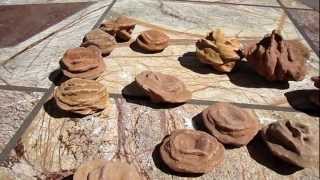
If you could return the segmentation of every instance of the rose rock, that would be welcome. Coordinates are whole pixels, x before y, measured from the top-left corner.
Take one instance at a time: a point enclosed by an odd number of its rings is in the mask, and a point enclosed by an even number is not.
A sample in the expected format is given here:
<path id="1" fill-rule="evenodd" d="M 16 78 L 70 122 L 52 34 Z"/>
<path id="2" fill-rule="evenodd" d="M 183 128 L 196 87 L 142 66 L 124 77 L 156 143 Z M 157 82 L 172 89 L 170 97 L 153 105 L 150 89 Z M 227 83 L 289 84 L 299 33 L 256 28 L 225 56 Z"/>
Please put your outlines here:
<path id="1" fill-rule="evenodd" d="M 138 36 L 137 40 L 137 44 L 143 49 L 147 51 L 154 52 L 160 51 L 164 49 L 168 46 L 169 38 L 167 35 L 160 31 L 156 30 L 148 30 L 143 32 Z"/>
<path id="2" fill-rule="evenodd" d="M 115 20 L 107 21 L 101 24 L 100 29 L 108 33 L 113 36 L 115 36 L 117 40 L 122 41 L 128 41 L 131 39 L 131 35 L 135 27 L 135 22 L 128 18 L 124 16 L 121 16 Z"/>

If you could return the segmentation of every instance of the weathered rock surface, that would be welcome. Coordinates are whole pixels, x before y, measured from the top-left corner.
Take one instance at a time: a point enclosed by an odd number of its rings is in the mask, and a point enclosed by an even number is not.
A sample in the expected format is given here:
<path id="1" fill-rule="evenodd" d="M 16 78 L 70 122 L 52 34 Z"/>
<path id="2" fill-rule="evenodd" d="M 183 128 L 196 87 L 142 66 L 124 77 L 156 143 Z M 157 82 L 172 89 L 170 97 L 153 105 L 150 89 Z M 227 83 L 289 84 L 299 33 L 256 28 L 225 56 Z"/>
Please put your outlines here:
<path id="1" fill-rule="evenodd" d="M 196 50 L 196 54 L 199 60 L 203 63 L 211 65 L 213 68 L 221 72 L 231 72 L 234 67 L 236 64 L 236 62 L 240 60 L 240 55 L 239 57 L 238 51 L 240 51 L 240 41 L 237 39 L 226 38 L 224 35 L 224 32 L 218 29 L 218 30 L 209 33 L 206 38 L 201 39 L 197 41 L 196 45 L 197 49 Z"/>
<path id="2" fill-rule="evenodd" d="M 105 87 L 101 84 L 93 80 L 88 80 L 76 78 L 73 78 L 63 83 L 56 89 L 54 93 L 54 97 L 58 106 L 63 110 L 84 115 L 91 114 L 104 109 L 107 105 L 109 96 L 107 91 Z"/>
<path id="3" fill-rule="evenodd" d="M 108 33 L 113 36 L 115 36 L 117 40 L 122 41 L 128 41 L 131 39 L 131 35 L 135 27 L 135 22 L 124 16 L 121 16 L 115 20 L 107 21 L 101 24 L 100 29 Z"/>
<path id="4" fill-rule="evenodd" d="M 141 33 L 136 40 L 138 45 L 143 49 L 147 51 L 153 52 L 160 51 L 164 49 L 168 46 L 169 38 L 167 35 L 160 31 L 151 29 L 153 30 L 148 30 Z"/>
<path id="5" fill-rule="evenodd" d="M 192 98 L 192 93 L 188 90 L 187 90 L 185 85 L 182 81 L 175 77 L 158 72 L 146 71 L 142 72 L 136 76 L 135 81 L 139 87 L 141 87 L 145 92 L 150 97 L 152 101 L 157 103 L 161 102 L 174 103 L 182 103 L 187 101 Z"/>
<path id="6" fill-rule="evenodd" d="M 234 105 L 227 103 L 217 103 L 212 105 L 203 111 L 202 114 L 203 121 L 205 126 L 211 134 L 217 138 L 221 143 L 226 144 L 237 146 L 240 146 L 248 144 L 258 132 L 260 127 L 259 123 L 256 116 L 250 111 L 242 109 Z"/>

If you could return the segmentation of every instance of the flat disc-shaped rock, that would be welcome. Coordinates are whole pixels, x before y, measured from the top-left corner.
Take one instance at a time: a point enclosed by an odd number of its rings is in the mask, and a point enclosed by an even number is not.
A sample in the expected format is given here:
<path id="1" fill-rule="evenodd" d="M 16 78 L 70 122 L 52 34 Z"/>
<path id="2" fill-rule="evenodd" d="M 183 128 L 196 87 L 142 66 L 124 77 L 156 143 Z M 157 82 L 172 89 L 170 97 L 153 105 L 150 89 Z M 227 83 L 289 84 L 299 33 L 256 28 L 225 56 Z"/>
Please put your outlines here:
<path id="1" fill-rule="evenodd" d="M 130 19 L 124 16 L 120 16 L 115 20 L 107 21 L 101 24 L 100 29 L 108 33 L 113 36 L 115 36 L 117 40 L 122 41 L 128 41 L 131 39 L 131 35 L 135 27 L 136 23 Z"/>
<path id="2" fill-rule="evenodd" d="M 287 120 L 285 121 L 279 121 L 271 124 L 263 128 L 262 132 L 262 136 L 264 140 L 267 144 L 272 153 L 283 160 L 300 167 L 310 167 L 314 166 L 319 158 L 319 141 L 318 137 L 320 132 L 313 130 L 307 125 Z"/>
<path id="3" fill-rule="evenodd" d="M 140 176 L 134 167 L 126 163 L 117 161 L 115 162 L 108 161 L 104 160 L 92 160 L 81 165 L 76 171 L 73 178 L 75 180 L 141 180 Z"/>
<path id="4" fill-rule="evenodd" d="M 143 71 L 143 72 L 137 75 L 135 79 L 138 86 L 142 88 L 150 97 L 153 102 L 155 102 L 182 103 L 187 101 L 191 99 L 192 93 L 188 90 L 187 90 L 185 85 L 182 81 L 175 77 L 157 72 L 147 71 Z"/>
<path id="5" fill-rule="evenodd" d="M 164 139 L 162 144 L 160 147 L 160 153 L 161 157 L 166 165 L 173 170 L 177 172 L 188 173 L 204 173 L 209 172 L 215 167 L 223 161 L 224 157 L 224 149 L 223 145 L 218 142 L 214 137 L 204 132 L 200 131 L 186 129 L 182 129 L 173 131 L 168 137 Z"/>
<path id="6" fill-rule="evenodd" d="M 143 32 L 138 36 L 137 40 L 137 44 L 143 49 L 147 51 L 152 51 L 150 52 L 156 51 L 160 51 L 164 49 L 168 46 L 169 38 L 167 35 L 160 31 L 156 30 L 148 30 Z"/>
<path id="7" fill-rule="evenodd" d="M 202 112 L 203 121 L 205 126 L 211 134 L 217 138 L 221 143 L 226 144 L 237 146 L 240 146 L 248 144 L 258 132 L 260 127 L 259 123 L 255 115 L 250 111 L 245 110 L 238 107 L 234 105 L 227 103 L 217 103 L 212 105 L 206 109 Z"/>
<path id="8" fill-rule="evenodd" d="M 91 46 L 87 48 L 83 47 L 80 47 L 67 50 L 63 58 L 60 63 L 62 71 L 64 75 L 70 78 L 96 79 L 98 77 L 103 73 L 105 69 L 105 65 L 102 58 L 101 53 L 101 52 L 97 47 Z"/>
<path id="9" fill-rule="evenodd" d="M 63 110 L 85 115 L 94 113 L 107 107 L 108 100 L 109 96 L 105 87 L 101 84 L 93 80 L 89 80 L 76 78 L 72 78 L 62 83 L 59 87 L 55 89 L 54 97 L 58 106 Z"/>

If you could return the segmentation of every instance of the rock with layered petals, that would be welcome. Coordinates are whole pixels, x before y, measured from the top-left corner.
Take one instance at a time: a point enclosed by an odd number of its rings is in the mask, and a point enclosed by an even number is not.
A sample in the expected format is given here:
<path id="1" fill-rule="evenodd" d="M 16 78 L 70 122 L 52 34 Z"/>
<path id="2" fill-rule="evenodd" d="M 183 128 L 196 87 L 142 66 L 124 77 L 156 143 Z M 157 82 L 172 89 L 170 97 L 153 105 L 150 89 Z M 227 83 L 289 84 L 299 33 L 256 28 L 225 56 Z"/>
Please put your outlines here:
<path id="1" fill-rule="evenodd" d="M 203 63 L 211 65 L 212 67 L 218 71 L 223 72 L 231 72 L 234 67 L 236 64 L 240 59 L 240 57 L 238 53 L 240 50 L 241 45 L 239 40 L 237 39 L 226 38 L 224 35 L 223 31 L 219 30 L 217 30 L 209 33 L 206 38 L 198 40 L 196 44 L 196 55 L 199 60 Z"/>
<path id="2" fill-rule="evenodd" d="M 202 112 L 203 121 L 205 126 L 211 134 L 217 138 L 222 144 L 226 144 L 236 146 L 240 146 L 248 144 L 258 132 L 260 128 L 260 125 L 258 121 L 256 116 L 250 111 L 242 109 L 234 105 L 227 103 L 217 103 L 212 105 L 206 109 Z"/>
<path id="3" fill-rule="evenodd" d="M 111 35 L 99 29 L 94 29 L 86 34 L 83 40 L 82 46 L 86 47 L 91 46 L 95 46 L 99 48 L 101 50 L 102 54 L 102 55 L 106 55 L 110 54 L 113 49 L 115 48 L 116 44 L 115 38 Z"/>
<path id="4" fill-rule="evenodd" d="M 279 121 L 271 124 L 263 128 L 262 133 L 261 133 L 264 140 L 271 151 L 274 155 L 287 162 L 295 165 L 301 167 L 310 167 L 314 166 L 319 158 L 319 138 L 318 140 L 319 133 L 311 129 L 308 125 L 287 120 L 285 121 Z"/>
<path id="5" fill-rule="evenodd" d="M 105 160 L 93 160 L 85 163 L 80 166 L 76 171 L 73 177 L 74 180 L 141 180 L 141 178 L 136 169 L 132 166 L 126 163 L 117 161 L 113 162 Z"/>
<path id="6" fill-rule="evenodd" d="M 105 87 L 101 84 L 96 81 L 76 78 L 72 78 L 63 83 L 59 87 L 55 88 L 54 97 L 58 106 L 59 107 L 64 110 L 74 113 L 85 115 L 91 114 L 101 110 L 105 109 L 108 103 L 109 96 L 107 91 Z"/>
<path id="7" fill-rule="evenodd" d="M 274 30 L 271 35 L 266 35 L 261 41 L 256 44 L 250 45 L 245 49 L 244 54 L 252 68 L 260 75 L 264 77 L 270 81 L 299 81 L 304 79 L 307 70 L 305 64 L 306 60 L 309 56 L 309 52 L 303 45 L 303 44 L 297 41 L 290 41 L 284 40 L 282 36 Z"/>
<path id="8" fill-rule="evenodd" d="M 157 72 L 147 71 L 143 71 L 143 72 L 137 75 L 135 79 L 136 82 L 138 86 L 142 88 L 151 99 L 153 102 L 157 103 L 161 102 L 174 103 L 182 103 L 187 101 L 192 98 L 192 93 L 188 90 L 187 90 L 185 85 L 182 81 L 175 77 Z"/>
<path id="9" fill-rule="evenodd" d="M 91 46 L 87 48 L 83 47 L 80 47 L 67 50 L 63 57 L 63 58 L 60 62 L 61 68 L 64 75 L 70 78 L 96 79 L 98 77 L 103 73 L 105 69 L 105 65 L 103 61 L 103 59 L 101 55 L 101 52 L 97 47 Z"/>
<path id="10" fill-rule="evenodd" d="M 168 46 L 169 38 L 167 35 L 160 31 L 151 29 L 153 30 L 148 30 L 141 33 L 136 40 L 138 45 L 144 50 L 152 52 L 155 52 L 160 51 L 164 49 Z"/>
<path id="11" fill-rule="evenodd" d="M 135 27 L 136 23 L 130 19 L 124 16 L 121 16 L 115 20 L 107 21 L 101 24 L 100 29 L 108 33 L 113 36 L 115 36 L 116 39 L 120 41 L 128 41 L 131 39 L 131 35 Z"/>
<path id="12" fill-rule="evenodd" d="M 160 154 L 162 159 L 167 166 L 171 169 L 177 172 L 188 173 L 205 173 L 209 172 L 223 161 L 224 157 L 224 149 L 223 145 L 218 142 L 214 137 L 204 132 L 188 129 L 179 129 L 181 130 L 176 130 L 171 133 L 170 136 L 166 137 L 160 147 Z"/>

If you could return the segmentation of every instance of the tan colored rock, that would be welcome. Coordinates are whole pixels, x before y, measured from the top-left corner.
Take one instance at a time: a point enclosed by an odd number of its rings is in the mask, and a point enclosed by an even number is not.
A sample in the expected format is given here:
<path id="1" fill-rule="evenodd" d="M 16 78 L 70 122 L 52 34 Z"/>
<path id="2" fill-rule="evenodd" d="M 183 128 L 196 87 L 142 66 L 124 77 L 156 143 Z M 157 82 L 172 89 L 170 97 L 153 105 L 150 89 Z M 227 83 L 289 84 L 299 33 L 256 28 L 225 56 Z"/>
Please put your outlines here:
<path id="1" fill-rule="evenodd" d="M 102 55 L 106 55 L 110 54 L 115 47 L 116 47 L 116 43 L 115 38 L 111 35 L 99 29 L 94 29 L 86 34 L 83 40 L 82 46 L 84 47 L 95 46 L 99 48 L 101 50 L 102 54 Z"/>
<path id="2" fill-rule="evenodd" d="M 260 75 L 264 77 L 270 81 L 292 81 L 290 80 L 298 81 L 303 80 L 305 76 L 307 70 L 305 64 L 307 58 L 309 58 L 309 53 L 302 43 L 295 41 L 290 41 L 284 40 L 280 33 L 274 30 L 271 35 L 267 35 L 259 42 L 257 44 L 251 45 L 245 48 L 244 54 L 252 68 Z"/>
<path id="3" fill-rule="evenodd" d="M 75 180 L 141 180 L 141 178 L 136 169 L 132 166 L 126 163 L 117 161 L 118 162 L 113 162 L 105 160 L 92 160 L 81 165 L 76 171 L 73 178 Z"/>
<path id="4" fill-rule="evenodd" d="M 54 97 L 58 106 L 63 110 L 84 115 L 91 114 L 101 110 L 105 109 L 108 103 L 109 96 L 107 91 L 105 87 L 101 84 L 93 80 L 89 80 L 76 78 L 72 78 L 63 83 L 59 87 L 55 88 Z"/>
<path id="5" fill-rule="evenodd" d="M 153 30 L 148 30 L 143 32 L 138 36 L 137 40 L 137 44 L 143 49 L 147 51 L 153 52 L 160 51 L 164 49 L 168 46 L 169 38 L 167 35 L 160 31 L 151 29 Z"/>
<path id="6" fill-rule="evenodd" d="M 314 166 L 319 158 L 319 138 L 318 140 L 319 133 L 314 131 L 307 125 L 300 123 L 287 120 L 285 121 L 279 121 L 271 124 L 263 128 L 262 132 L 262 136 L 267 145 L 273 154 L 283 160 L 300 167 L 310 167 Z"/>
<path id="7" fill-rule="evenodd" d="M 130 19 L 124 16 L 121 16 L 115 20 L 107 21 L 101 24 L 100 29 L 108 33 L 113 36 L 115 36 L 117 40 L 122 41 L 128 41 L 131 39 L 131 35 L 135 27 L 136 23 Z"/>
<path id="8" fill-rule="evenodd" d="M 182 81 L 175 77 L 157 72 L 147 71 L 143 71 L 143 72 L 137 75 L 135 79 L 136 82 L 138 86 L 142 88 L 149 96 L 153 102 L 157 103 L 161 102 L 174 103 L 182 103 L 187 101 L 192 98 L 192 93 L 188 90 L 187 90 L 185 85 Z"/>
<path id="9" fill-rule="evenodd" d="M 231 72 L 234 67 L 236 64 L 240 59 L 240 57 L 238 53 L 240 50 L 241 45 L 239 40 L 238 39 L 234 39 L 226 38 L 223 31 L 218 29 L 218 30 L 209 33 L 205 39 L 201 39 L 197 41 L 196 46 L 196 55 L 201 62 L 207 64 L 211 65 L 212 67 L 218 71 L 223 72 Z"/>
<path id="10" fill-rule="evenodd" d="M 66 51 L 63 58 L 60 63 L 62 71 L 64 75 L 70 78 L 96 79 L 98 77 L 103 73 L 105 69 L 105 65 L 103 61 L 103 59 L 101 55 L 101 52 L 97 47 L 91 46 L 87 48 L 83 47 L 73 48 Z"/>
<path id="11" fill-rule="evenodd" d="M 229 103 L 217 103 L 212 105 L 206 109 L 202 112 L 203 121 L 205 126 L 211 134 L 217 138 L 222 144 L 226 144 L 236 146 L 240 146 L 248 144 L 254 137 L 260 129 L 260 125 L 258 121 L 256 116 L 254 115 L 252 111 L 245 110 L 238 107 Z"/>
<path id="12" fill-rule="evenodd" d="M 219 143 L 216 139 L 205 132 L 187 129 L 180 129 L 172 132 L 168 137 L 164 139 L 162 144 L 160 147 L 160 153 L 161 157 L 165 163 L 168 167 L 177 172 L 188 173 L 205 173 L 209 172 L 223 161 L 224 157 L 224 149 L 223 145 Z"/>

